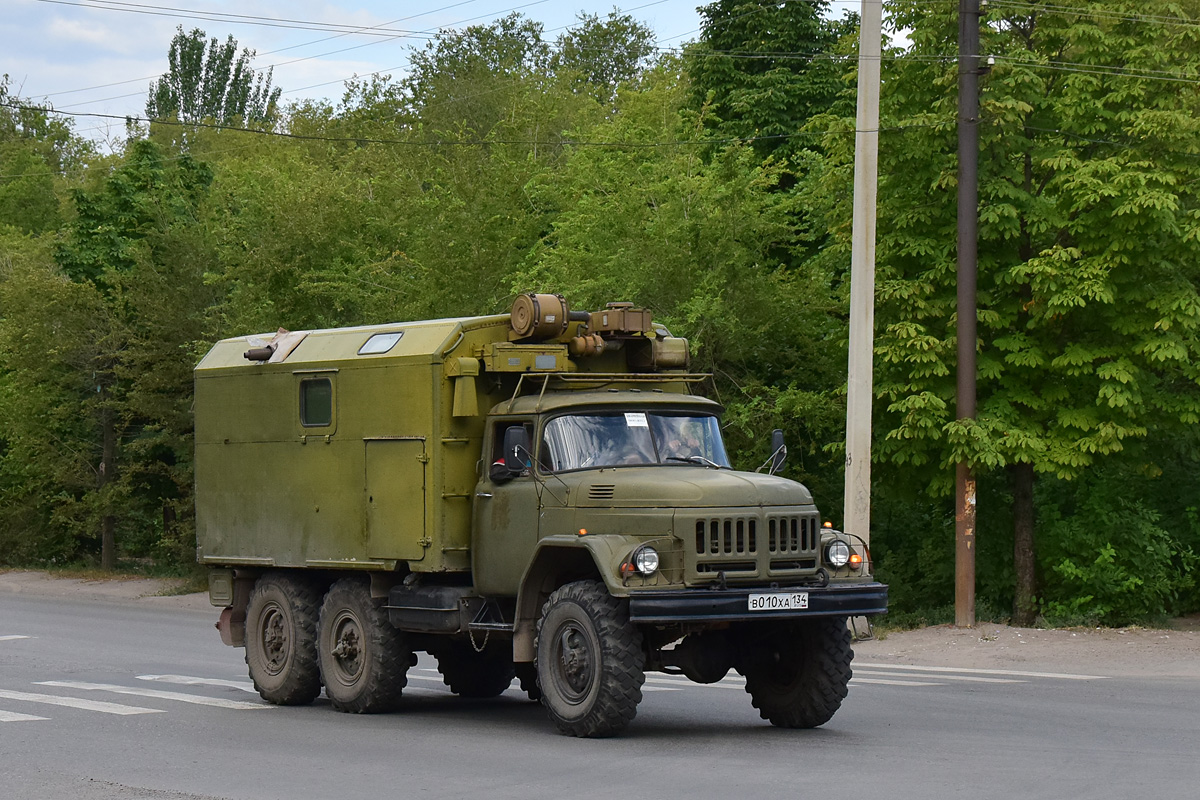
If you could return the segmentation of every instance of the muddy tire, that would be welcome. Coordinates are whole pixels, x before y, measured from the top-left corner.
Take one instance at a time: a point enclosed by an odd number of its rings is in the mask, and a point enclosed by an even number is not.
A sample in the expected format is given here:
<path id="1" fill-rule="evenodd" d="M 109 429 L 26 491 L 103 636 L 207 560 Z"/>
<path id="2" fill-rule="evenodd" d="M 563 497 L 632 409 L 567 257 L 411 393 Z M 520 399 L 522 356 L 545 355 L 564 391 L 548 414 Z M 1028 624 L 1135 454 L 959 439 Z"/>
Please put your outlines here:
<path id="1" fill-rule="evenodd" d="M 842 616 L 780 627 L 746 643 L 744 660 L 736 668 L 746 679 L 746 688 L 761 716 L 776 726 L 790 728 L 814 728 L 830 720 L 847 694 L 853 655 L 849 630 Z"/>
<path id="2" fill-rule="evenodd" d="M 511 644 L 507 641 L 486 645 L 481 653 L 468 643 L 454 642 L 436 650 L 435 655 L 443 681 L 453 693 L 465 698 L 490 698 L 498 696 L 510 686 L 514 675 Z"/>
<path id="3" fill-rule="evenodd" d="M 359 579 L 342 579 L 335 583 L 326 595 L 321 608 L 318 635 L 319 664 L 327 696 L 335 709 L 349 713 L 377 713 L 396 710 L 407 682 L 407 671 L 413 657 L 402 633 L 391 626 L 386 614 L 371 597 L 368 584 Z"/>
<path id="4" fill-rule="evenodd" d="M 312 702 L 320 692 L 321 684 L 317 656 L 316 639 L 320 598 L 319 591 L 306 582 L 282 573 L 268 573 L 257 581 L 248 600 L 246 623 L 246 660 L 254 687 L 263 699 L 279 705 L 304 705 Z"/>
<path id="5" fill-rule="evenodd" d="M 582 737 L 605 737 L 617 734 L 634 718 L 641 698 L 645 660 L 641 634 L 628 618 L 627 604 L 609 595 L 603 584 L 595 581 L 578 581 L 564 586 L 552 593 L 544 606 L 538 625 L 537 652 L 537 673 L 542 703 L 560 731 L 565 734 Z"/>

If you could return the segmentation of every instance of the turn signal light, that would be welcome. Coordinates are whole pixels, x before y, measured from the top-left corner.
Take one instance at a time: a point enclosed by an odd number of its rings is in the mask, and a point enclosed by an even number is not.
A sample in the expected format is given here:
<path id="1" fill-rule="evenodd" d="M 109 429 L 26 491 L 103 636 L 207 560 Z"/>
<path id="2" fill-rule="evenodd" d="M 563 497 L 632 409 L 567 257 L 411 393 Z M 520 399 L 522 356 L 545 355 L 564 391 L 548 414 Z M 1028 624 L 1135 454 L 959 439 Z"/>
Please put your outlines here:
<path id="1" fill-rule="evenodd" d="M 861 555 L 857 553 L 851 553 L 849 560 L 849 565 L 853 567 L 857 567 L 861 565 L 863 560 Z"/>

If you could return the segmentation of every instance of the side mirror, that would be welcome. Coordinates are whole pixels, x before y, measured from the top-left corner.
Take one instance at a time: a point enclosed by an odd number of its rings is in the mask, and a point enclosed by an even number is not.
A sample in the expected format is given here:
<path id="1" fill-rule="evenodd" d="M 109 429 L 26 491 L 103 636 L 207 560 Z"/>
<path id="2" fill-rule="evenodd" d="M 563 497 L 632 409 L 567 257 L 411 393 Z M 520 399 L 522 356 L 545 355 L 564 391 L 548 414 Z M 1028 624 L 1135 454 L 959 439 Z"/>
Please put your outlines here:
<path id="1" fill-rule="evenodd" d="M 771 449 L 772 453 L 769 474 L 776 474 L 783 468 L 787 453 L 787 448 L 784 439 L 784 435 L 782 429 L 776 429 L 772 432 L 771 443 Z"/>
<path id="2" fill-rule="evenodd" d="M 528 465 L 531 454 L 531 445 L 528 433 L 524 426 L 516 425 L 505 429 L 503 444 L 504 464 L 511 476 L 516 476 L 522 473 Z"/>

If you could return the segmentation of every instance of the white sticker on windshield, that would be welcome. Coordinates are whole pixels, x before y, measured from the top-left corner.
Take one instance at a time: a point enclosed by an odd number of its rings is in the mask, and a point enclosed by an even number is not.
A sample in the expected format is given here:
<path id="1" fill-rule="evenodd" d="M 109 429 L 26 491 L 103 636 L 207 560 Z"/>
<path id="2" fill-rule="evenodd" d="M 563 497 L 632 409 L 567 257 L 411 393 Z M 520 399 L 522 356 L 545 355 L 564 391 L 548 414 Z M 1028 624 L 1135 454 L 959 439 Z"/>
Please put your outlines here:
<path id="1" fill-rule="evenodd" d="M 648 428 L 648 423 L 646 415 L 644 412 L 627 412 L 625 415 L 626 422 L 628 427 L 637 427 Z"/>

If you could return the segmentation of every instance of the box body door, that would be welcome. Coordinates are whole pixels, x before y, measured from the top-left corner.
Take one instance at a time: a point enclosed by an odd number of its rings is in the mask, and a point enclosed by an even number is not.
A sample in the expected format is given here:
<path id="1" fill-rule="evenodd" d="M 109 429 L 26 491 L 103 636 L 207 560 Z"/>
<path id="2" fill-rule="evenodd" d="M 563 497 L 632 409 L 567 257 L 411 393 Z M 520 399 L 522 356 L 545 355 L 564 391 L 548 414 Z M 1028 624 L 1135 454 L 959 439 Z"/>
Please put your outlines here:
<path id="1" fill-rule="evenodd" d="M 368 556 L 374 559 L 422 560 L 431 537 L 426 530 L 426 486 L 425 473 L 428 460 L 424 438 L 412 437 L 365 439 L 365 461 L 366 525 Z"/>

